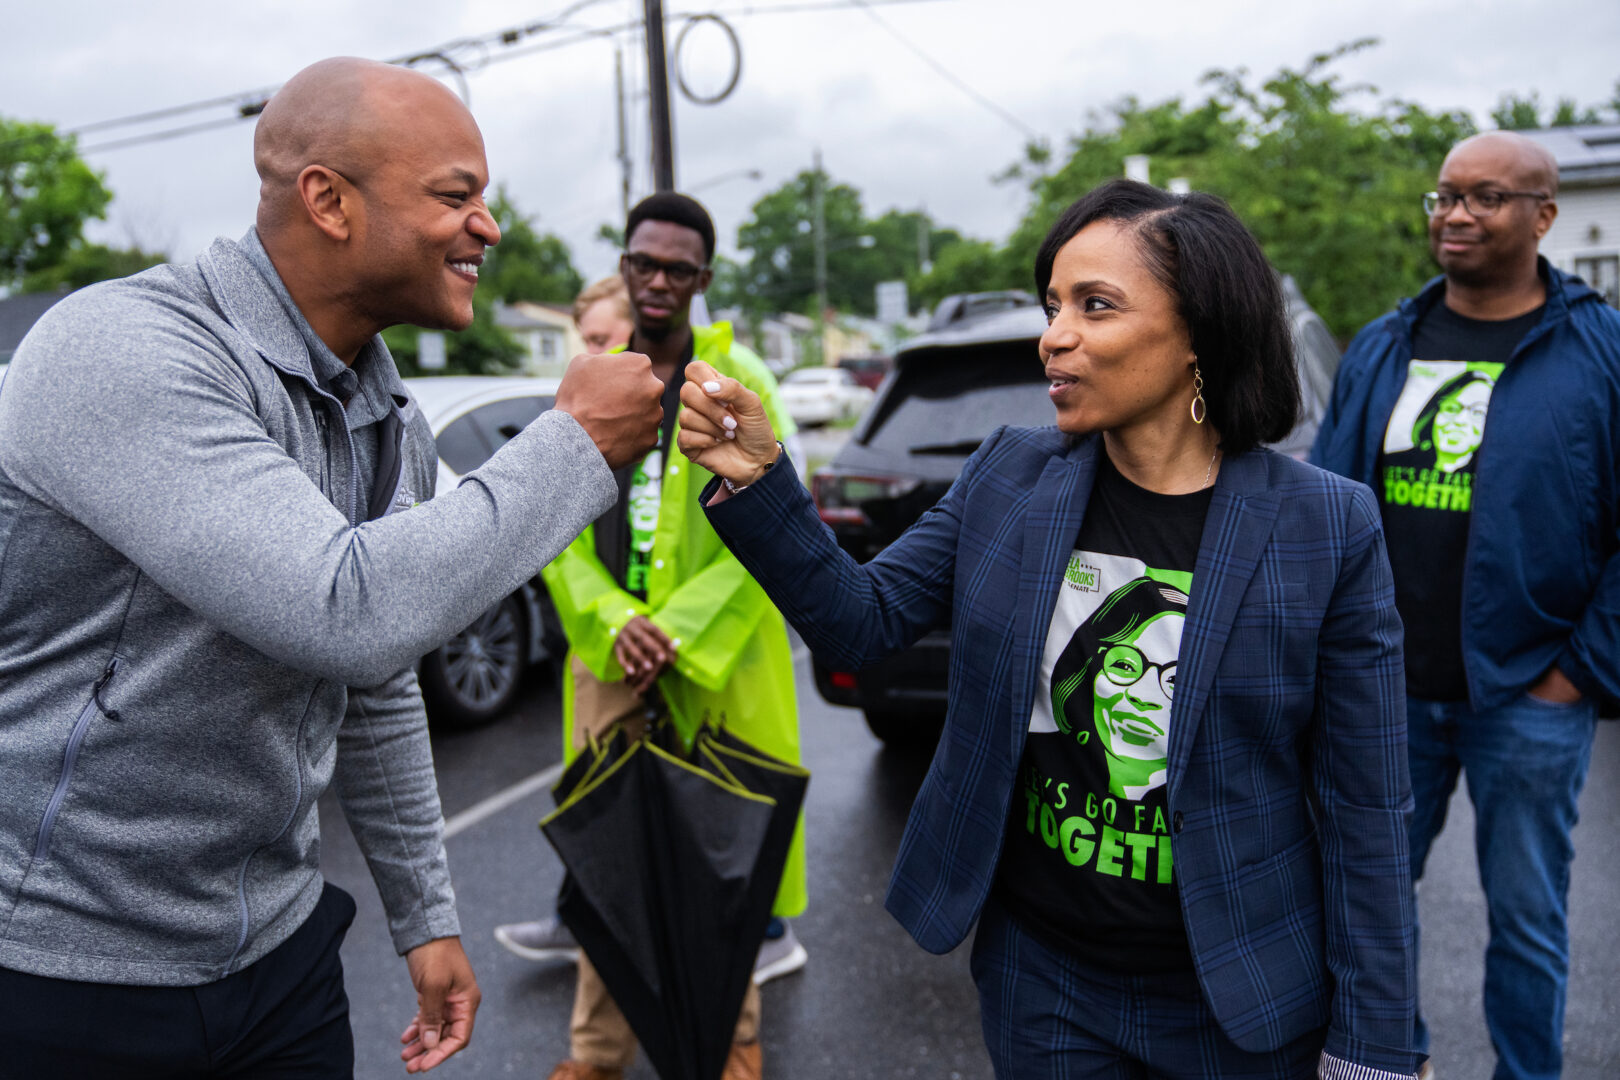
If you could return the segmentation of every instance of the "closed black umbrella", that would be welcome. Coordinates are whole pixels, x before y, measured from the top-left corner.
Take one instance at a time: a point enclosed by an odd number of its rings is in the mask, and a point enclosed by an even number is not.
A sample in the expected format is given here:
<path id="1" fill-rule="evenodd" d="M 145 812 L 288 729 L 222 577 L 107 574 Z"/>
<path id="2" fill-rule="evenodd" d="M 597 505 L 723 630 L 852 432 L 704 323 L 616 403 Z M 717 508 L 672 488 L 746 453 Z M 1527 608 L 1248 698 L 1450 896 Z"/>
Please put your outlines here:
<path id="1" fill-rule="evenodd" d="M 765 928 L 809 774 L 759 754 L 731 737 L 706 729 L 688 755 L 670 752 L 674 741 L 667 728 L 632 743 L 619 734 L 575 762 L 557 787 L 558 809 L 540 824 L 568 870 L 558 912 L 593 962 L 663 1080 L 716 1080 L 723 1068 L 758 944 Z M 767 792 L 785 786 L 785 771 L 797 771 L 797 798 L 787 807 Z"/>

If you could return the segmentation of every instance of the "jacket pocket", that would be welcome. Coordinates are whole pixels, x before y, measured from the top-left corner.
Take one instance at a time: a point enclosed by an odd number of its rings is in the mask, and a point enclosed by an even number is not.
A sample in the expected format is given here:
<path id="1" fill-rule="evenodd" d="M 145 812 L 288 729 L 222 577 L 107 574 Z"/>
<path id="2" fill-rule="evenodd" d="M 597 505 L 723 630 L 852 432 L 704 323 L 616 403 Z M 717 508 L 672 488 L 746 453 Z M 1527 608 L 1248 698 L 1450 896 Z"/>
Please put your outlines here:
<path id="1" fill-rule="evenodd" d="M 69 735 L 58 779 L 44 811 L 33 856 L 35 863 L 47 857 L 51 837 L 57 815 L 66 796 L 79 752 L 92 720 L 100 713 L 115 721 L 119 718 L 116 710 L 104 710 L 101 703 L 102 694 L 117 671 L 118 659 L 114 656 L 94 685 L 90 699 L 81 710 Z"/>

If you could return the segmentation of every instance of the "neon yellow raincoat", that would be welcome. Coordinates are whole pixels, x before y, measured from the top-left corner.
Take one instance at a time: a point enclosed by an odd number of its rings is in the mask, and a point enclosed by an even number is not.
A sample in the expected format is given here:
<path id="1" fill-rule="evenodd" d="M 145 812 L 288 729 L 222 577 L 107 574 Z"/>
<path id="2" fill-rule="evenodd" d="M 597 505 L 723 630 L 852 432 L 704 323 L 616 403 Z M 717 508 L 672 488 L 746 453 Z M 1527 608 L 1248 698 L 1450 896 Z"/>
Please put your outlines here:
<path id="1" fill-rule="evenodd" d="M 602 682 L 617 682 L 626 677 L 611 648 L 618 630 L 635 615 L 647 616 L 675 644 L 676 662 L 657 682 L 680 733 L 689 741 L 706 714 L 765 752 L 797 765 L 800 759 L 794 671 L 784 621 L 758 585 L 718 538 L 698 504 L 698 495 L 713 476 L 671 447 L 667 454 L 644 602 L 621 588 L 595 553 L 594 527 L 589 528 L 542 572 L 570 646 L 570 662 L 575 656 Z M 731 325 L 694 326 L 694 357 L 759 393 L 775 430 L 784 438 L 795 429 L 774 398 L 775 382 L 758 356 L 733 342 Z M 801 914 L 807 904 L 802 817 L 787 862 L 773 912 L 785 918 Z M 564 761 L 575 756 L 573 682 L 564 676 Z"/>

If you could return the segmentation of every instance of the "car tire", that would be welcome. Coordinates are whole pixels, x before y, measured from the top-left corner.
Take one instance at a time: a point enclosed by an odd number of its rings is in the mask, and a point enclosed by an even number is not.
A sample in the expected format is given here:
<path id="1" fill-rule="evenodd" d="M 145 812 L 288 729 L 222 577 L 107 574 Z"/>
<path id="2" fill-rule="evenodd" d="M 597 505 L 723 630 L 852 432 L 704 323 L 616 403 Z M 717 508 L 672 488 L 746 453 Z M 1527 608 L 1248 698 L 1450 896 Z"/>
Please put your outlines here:
<path id="1" fill-rule="evenodd" d="M 899 750 L 931 750 L 938 741 L 945 717 L 938 710 L 889 707 L 884 708 L 866 707 L 862 709 L 867 725 L 872 734 L 887 746 Z"/>
<path id="2" fill-rule="evenodd" d="M 474 623 L 422 659 L 418 675 L 431 720 L 436 727 L 460 729 L 485 725 L 506 711 L 515 701 L 520 691 L 527 662 L 527 634 L 523 605 L 516 596 L 507 596 L 482 614 Z"/>

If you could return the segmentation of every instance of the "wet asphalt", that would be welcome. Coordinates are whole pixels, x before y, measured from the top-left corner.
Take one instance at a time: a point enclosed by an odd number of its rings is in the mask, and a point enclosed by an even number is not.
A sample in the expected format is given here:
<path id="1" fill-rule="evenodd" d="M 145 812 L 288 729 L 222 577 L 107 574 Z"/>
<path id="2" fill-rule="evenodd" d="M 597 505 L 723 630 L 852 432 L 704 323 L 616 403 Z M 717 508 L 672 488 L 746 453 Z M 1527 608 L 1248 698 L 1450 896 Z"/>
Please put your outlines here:
<path id="1" fill-rule="evenodd" d="M 794 925 L 811 958 L 805 970 L 769 983 L 763 990 L 765 1070 L 769 1080 L 992 1080 L 981 1040 L 966 945 L 943 958 L 923 953 L 884 910 L 881 902 L 905 819 L 927 763 L 926 757 L 887 749 L 867 732 L 860 714 L 819 700 L 801 647 L 797 667 L 804 759 L 813 774 L 806 807 L 810 908 Z M 485 995 L 472 1047 L 433 1072 L 442 1077 L 544 1077 L 567 1052 L 567 1026 L 574 985 L 572 965 L 532 963 L 507 953 L 491 936 L 495 925 L 537 917 L 551 905 L 563 871 L 536 824 L 553 806 L 547 790 L 514 788 L 554 765 L 560 757 L 560 708 L 555 683 L 536 672 L 518 709 L 487 727 L 472 732 L 435 732 L 433 751 L 447 821 L 505 791 L 509 800 L 447 840 L 466 948 Z M 1566 1022 L 1566 1080 L 1613 1080 L 1620 1075 L 1620 752 L 1620 723 L 1601 724 L 1582 804 L 1571 890 L 1572 972 Z M 1433 851 L 1418 902 L 1422 924 L 1421 987 L 1440 1080 L 1490 1077 L 1495 1062 L 1482 1014 L 1481 985 L 1487 924 L 1473 859 L 1472 812 L 1460 791 Z M 356 897 L 359 913 L 343 949 L 360 1080 L 403 1077 L 397 1038 L 416 1008 L 404 964 L 393 952 L 374 887 L 330 793 L 322 804 L 323 870 Z M 803 452 L 812 465 L 831 456 L 847 431 L 808 431 Z M 630 1080 L 655 1080 L 642 1060 L 631 1071 Z"/>
<path id="2" fill-rule="evenodd" d="M 886 749 L 868 734 L 858 712 L 826 705 L 815 695 L 807 661 L 801 661 L 799 687 L 805 760 L 814 774 L 806 807 L 811 905 L 794 926 L 811 957 L 806 969 L 765 986 L 763 1031 L 767 1076 L 774 1080 L 916 1078 L 990 1080 L 992 1073 L 981 1042 L 965 947 L 943 958 L 923 953 L 881 907 L 890 865 L 926 761 Z M 567 1050 L 566 1028 L 574 981 L 569 965 L 532 963 L 506 953 L 491 936 L 496 924 L 534 917 L 547 908 L 561 879 L 561 868 L 535 824 L 551 807 L 550 794 L 539 790 L 508 805 L 448 840 L 466 946 L 485 995 L 472 1047 L 434 1072 L 445 1077 L 544 1077 Z M 1567 1021 L 1567 1080 L 1609 1080 L 1620 1075 L 1620 952 L 1613 899 L 1620 894 L 1620 725 L 1604 724 L 1600 732 L 1582 808 L 1572 889 L 1573 970 Z M 1448 1080 L 1489 1076 L 1494 1063 L 1480 1010 L 1480 983 L 1487 922 L 1472 862 L 1472 814 L 1461 796 L 1435 849 L 1420 899 L 1423 924 L 1422 986 L 1440 1074 Z M 403 962 L 394 955 L 374 888 L 331 796 L 323 803 L 324 867 L 330 879 L 355 894 L 360 912 L 343 950 L 357 1049 L 357 1077 L 368 1080 L 403 1076 L 396 1039 L 415 1009 Z M 556 688 L 544 677 L 531 680 L 526 702 L 510 716 L 476 732 L 435 735 L 436 764 L 447 819 L 543 770 L 560 756 Z M 652 1080 L 644 1061 L 631 1072 L 632 1080 Z"/>

